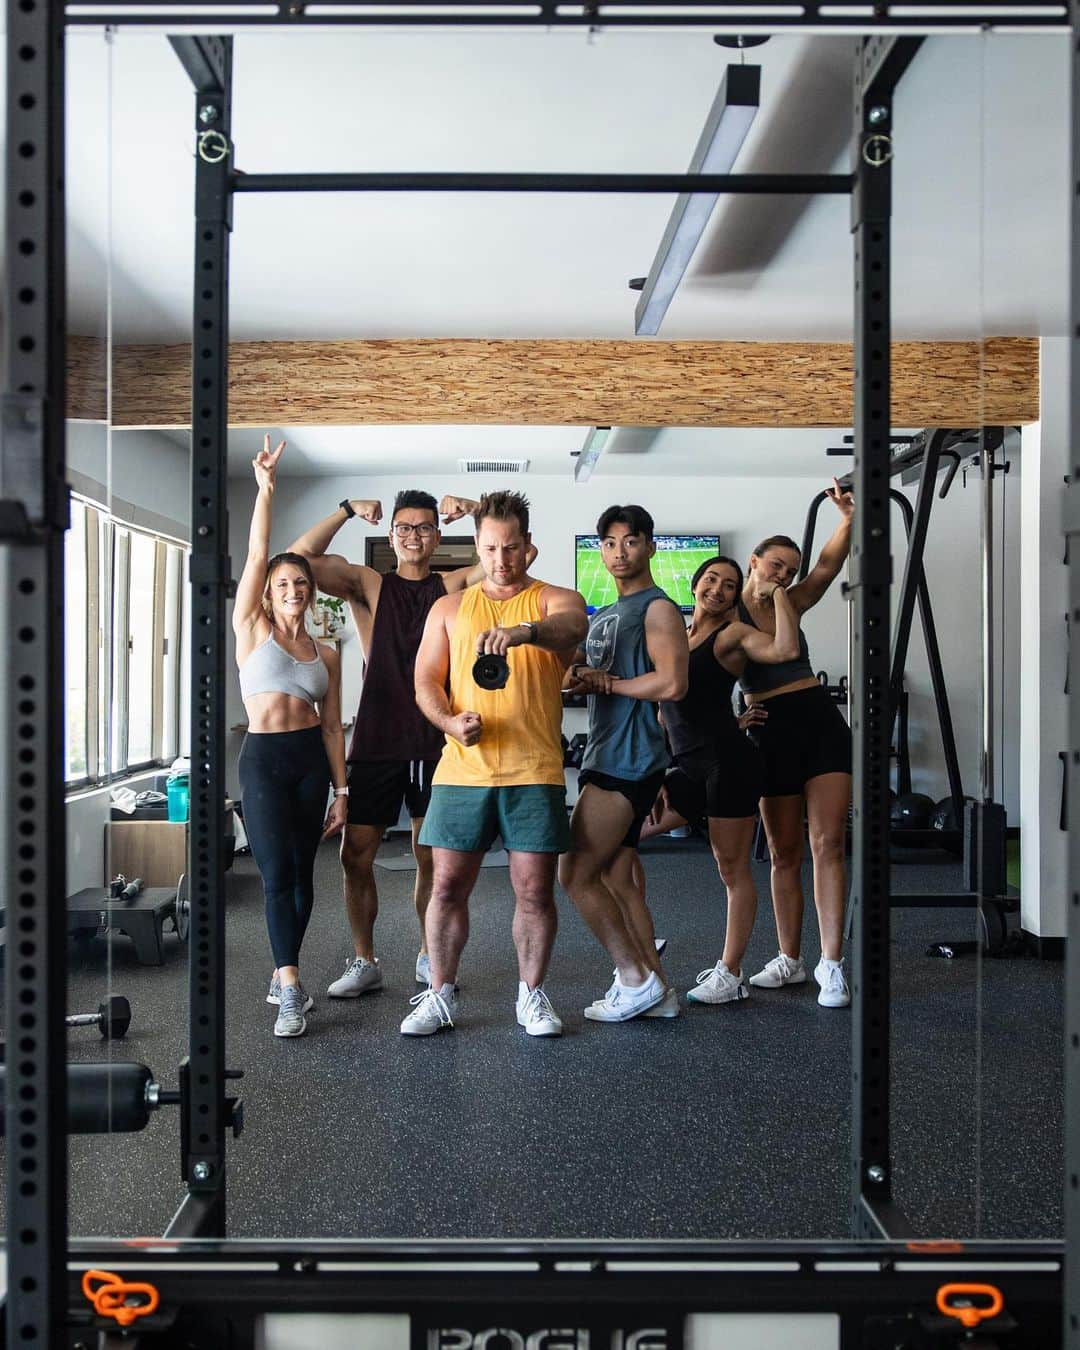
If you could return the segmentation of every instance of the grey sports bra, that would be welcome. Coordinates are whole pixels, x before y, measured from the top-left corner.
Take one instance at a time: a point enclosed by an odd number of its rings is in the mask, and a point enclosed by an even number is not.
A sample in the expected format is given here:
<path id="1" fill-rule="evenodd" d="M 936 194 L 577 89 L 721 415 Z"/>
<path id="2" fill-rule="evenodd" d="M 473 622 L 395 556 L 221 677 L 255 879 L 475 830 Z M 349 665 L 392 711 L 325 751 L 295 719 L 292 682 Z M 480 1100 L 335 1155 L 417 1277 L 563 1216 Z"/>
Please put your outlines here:
<path id="1" fill-rule="evenodd" d="M 767 692 L 808 677 L 815 678 L 810 662 L 807 642 L 800 625 L 799 632 L 799 656 L 791 660 L 775 664 L 760 663 L 747 659 L 744 670 L 738 681 L 747 694 Z M 753 627 L 758 628 L 740 598 L 738 602 L 738 614 L 741 621 Z"/>
<path id="2" fill-rule="evenodd" d="M 319 654 L 309 661 L 299 661 L 278 645 L 272 633 L 250 655 L 239 669 L 239 675 L 242 698 L 246 699 L 256 694 L 275 692 L 301 699 L 313 706 L 325 697 L 328 686 L 328 675 L 326 666 Z"/>

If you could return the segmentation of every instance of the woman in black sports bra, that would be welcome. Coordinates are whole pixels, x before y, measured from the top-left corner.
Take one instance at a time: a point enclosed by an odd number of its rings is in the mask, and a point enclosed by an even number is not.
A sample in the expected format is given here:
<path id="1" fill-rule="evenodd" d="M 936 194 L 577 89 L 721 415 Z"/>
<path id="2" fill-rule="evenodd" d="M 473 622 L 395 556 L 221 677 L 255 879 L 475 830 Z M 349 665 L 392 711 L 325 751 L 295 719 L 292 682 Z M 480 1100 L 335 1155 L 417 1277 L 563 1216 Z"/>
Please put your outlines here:
<path id="1" fill-rule="evenodd" d="M 662 796 L 684 818 L 695 819 L 706 813 L 711 847 L 729 900 L 722 959 L 699 973 L 696 986 L 686 995 L 691 1002 L 715 1004 L 746 998 L 748 991 L 741 963 L 755 918 L 757 897 L 749 860 L 755 819 L 765 779 L 760 752 L 738 725 L 732 705 L 733 688 L 749 657 L 763 665 L 792 659 L 800 648 L 797 616 L 783 588 L 771 580 L 758 580 L 753 591 L 757 601 L 775 611 L 774 632 L 767 634 L 737 619 L 736 606 L 744 584 L 741 570 L 734 560 L 720 555 L 702 564 L 692 578 L 694 610 L 688 633 L 690 648 L 688 690 L 683 700 L 661 702 L 661 715 L 677 767 L 668 774 Z"/>
<path id="2" fill-rule="evenodd" d="M 779 954 L 749 981 L 754 986 L 771 989 L 805 981 L 807 974 L 800 953 L 804 902 L 801 881 L 804 811 L 807 822 L 813 863 L 815 900 L 821 939 L 821 959 L 813 974 L 820 987 L 818 1002 L 825 1007 L 844 1007 L 851 1001 L 841 959 L 846 888 L 844 849 L 851 790 L 851 736 L 846 721 L 812 671 L 805 639 L 800 635 L 800 654 L 789 662 L 765 665 L 749 659 L 739 680 L 750 705 L 765 708 L 769 717 L 750 732 L 762 753 L 765 779 L 760 811 L 770 847 L 772 894 L 779 946 Z M 834 480 L 828 494 L 842 518 L 807 577 L 793 585 L 800 563 L 800 550 L 792 539 L 777 534 L 762 541 L 751 555 L 748 577 L 739 602 L 740 619 L 767 634 L 773 632 L 773 611 L 757 598 L 757 586 L 764 578 L 788 589 L 789 601 L 800 616 L 818 602 L 841 570 L 848 556 L 854 498 Z"/>

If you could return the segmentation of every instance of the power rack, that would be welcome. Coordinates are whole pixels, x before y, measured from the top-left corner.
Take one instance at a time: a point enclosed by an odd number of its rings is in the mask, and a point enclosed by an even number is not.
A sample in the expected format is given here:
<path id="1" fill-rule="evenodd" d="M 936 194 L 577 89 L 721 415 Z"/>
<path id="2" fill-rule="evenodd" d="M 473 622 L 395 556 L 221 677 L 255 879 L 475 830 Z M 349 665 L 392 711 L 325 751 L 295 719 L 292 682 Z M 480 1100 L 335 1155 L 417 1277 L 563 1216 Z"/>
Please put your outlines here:
<path id="1" fill-rule="evenodd" d="M 190 1049 L 178 1091 L 145 1092 L 145 1107 L 179 1104 L 186 1198 L 161 1243 L 69 1243 L 66 1195 L 67 1080 L 64 1061 L 63 535 L 68 522 L 64 430 L 64 25 L 206 26 L 199 4 L 8 0 L 5 343 L 0 466 L 0 539 L 9 581 L 2 597 L 7 625 L 0 790 L 9 808 L 1 842 L 10 933 L 7 979 L 6 1153 L 8 1178 L 6 1344 L 54 1348 L 93 1336 L 113 1344 L 77 1290 L 83 1269 L 100 1265 L 155 1282 L 163 1304 L 124 1344 L 250 1345 L 256 1312 L 273 1309 L 395 1309 L 412 1316 L 412 1345 L 440 1348 L 448 1317 L 506 1330 L 539 1309 L 549 1327 L 553 1308 L 612 1335 L 643 1318 L 675 1350 L 685 1314 L 742 1309 L 836 1313 L 842 1346 L 954 1344 L 933 1318 L 933 1291 L 942 1281 L 987 1276 L 1005 1285 L 1009 1313 L 986 1324 L 1016 1346 L 1080 1345 L 1080 992 L 1080 952 L 1067 942 L 1065 1244 L 917 1244 L 892 1199 L 889 1126 L 889 909 L 890 261 L 892 94 L 926 34 L 1014 27 L 1072 34 L 1072 175 L 1071 390 L 1080 388 L 1080 99 L 1080 13 L 1077 4 L 928 0 L 916 7 L 884 0 L 838 5 L 821 0 L 654 4 L 639 0 L 585 4 L 342 0 L 235 1 L 214 18 L 231 28 L 310 25 L 699 27 L 741 34 L 816 30 L 857 35 L 851 175 L 258 174 L 239 176 L 231 133 L 231 38 L 184 35 L 171 40 L 195 87 L 196 162 L 192 438 L 192 707 Z M 234 192 L 319 190 L 850 193 L 856 291 L 853 484 L 859 501 L 848 588 L 853 608 L 852 718 L 855 750 L 853 862 L 852 1230 L 860 1245 L 722 1243 L 226 1244 L 226 1130 L 239 1124 L 224 1058 L 223 827 L 224 629 L 231 568 L 227 553 L 226 468 L 229 237 Z M 1080 462 L 1066 492 L 1073 669 L 1080 667 Z M 1069 938 L 1080 937 L 1080 790 L 1069 791 Z M 1080 689 L 1070 693 L 1069 774 L 1080 764 Z M 1080 399 L 1071 396 L 1071 444 L 1080 446 Z M 225 1296 L 233 1311 L 227 1324 L 213 1305 Z"/>

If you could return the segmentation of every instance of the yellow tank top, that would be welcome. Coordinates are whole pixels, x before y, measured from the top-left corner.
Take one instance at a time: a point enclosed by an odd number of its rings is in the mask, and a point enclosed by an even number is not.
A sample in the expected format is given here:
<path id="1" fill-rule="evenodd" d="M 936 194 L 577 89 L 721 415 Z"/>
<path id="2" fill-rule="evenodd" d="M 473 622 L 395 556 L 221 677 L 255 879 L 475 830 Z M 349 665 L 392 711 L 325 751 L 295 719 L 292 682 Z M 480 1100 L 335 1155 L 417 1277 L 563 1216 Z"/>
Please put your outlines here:
<path id="1" fill-rule="evenodd" d="M 543 619 L 539 598 L 546 583 L 536 581 L 508 600 L 496 601 L 486 596 L 480 583 L 466 589 L 456 615 L 450 645 L 449 699 L 452 712 L 473 711 L 482 717 L 483 731 L 479 743 L 467 748 L 449 735 L 432 782 L 437 785 L 488 787 L 531 785 L 564 786 L 563 752 L 561 744 L 563 663 L 555 654 L 531 645 L 514 646 L 507 653 L 511 676 L 502 690 L 485 690 L 474 683 L 471 673 L 476 654 L 476 636 L 487 629 Z"/>

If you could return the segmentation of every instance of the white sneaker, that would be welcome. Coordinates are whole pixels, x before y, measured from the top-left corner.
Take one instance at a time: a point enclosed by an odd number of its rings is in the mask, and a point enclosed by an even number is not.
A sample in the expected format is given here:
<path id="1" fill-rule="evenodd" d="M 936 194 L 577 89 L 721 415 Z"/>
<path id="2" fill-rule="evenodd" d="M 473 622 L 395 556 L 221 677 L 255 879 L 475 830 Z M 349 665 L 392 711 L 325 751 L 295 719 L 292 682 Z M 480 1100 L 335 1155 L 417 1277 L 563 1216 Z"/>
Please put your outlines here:
<path id="1" fill-rule="evenodd" d="M 334 998 L 355 998 L 366 992 L 381 988 L 383 984 L 383 977 L 378 958 L 369 961 L 362 957 L 357 956 L 348 963 L 342 976 L 328 986 L 327 995 Z"/>
<path id="2" fill-rule="evenodd" d="M 539 986 L 530 991 L 525 983 L 520 983 L 516 1006 L 516 1015 L 518 1024 L 523 1027 L 529 1036 L 544 1037 L 552 1037 L 562 1035 L 563 1024 L 553 1008 L 543 988 Z"/>
<path id="3" fill-rule="evenodd" d="M 674 987 L 669 986 L 666 991 L 662 1000 L 640 1015 L 644 1018 L 664 1018 L 669 1019 L 678 1017 L 681 1012 L 677 993 Z"/>
<path id="4" fill-rule="evenodd" d="M 429 954 L 422 952 L 416 957 L 415 974 L 416 983 L 425 986 L 430 985 L 431 973 Z"/>
<path id="5" fill-rule="evenodd" d="M 687 994 L 687 1000 L 701 1004 L 718 1004 L 745 999 L 750 995 L 743 974 L 735 975 L 730 971 L 722 960 L 718 960 L 714 967 L 703 970 L 696 977 L 697 983 Z"/>
<path id="6" fill-rule="evenodd" d="M 790 958 L 781 952 L 764 966 L 760 972 L 750 977 L 749 983 L 757 987 L 775 989 L 790 984 L 805 982 L 807 976 L 802 958 Z"/>
<path id="7" fill-rule="evenodd" d="M 429 987 L 409 1000 L 414 1009 L 402 1022 L 400 1028 L 401 1034 L 412 1036 L 425 1036 L 433 1034 L 445 1027 L 453 1029 L 454 1024 L 453 1017 L 458 1009 L 458 998 L 455 990 L 446 996 Z"/>
<path id="8" fill-rule="evenodd" d="M 650 972 L 648 979 L 639 987 L 625 987 L 617 980 L 608 990 L 603 999 L 596 1001 L 584 1010 L 584 1016 L 590 1020 L 609 1022 L 622 1022 L 638 1016 L 663 1001 L 667 992 L 664 985 L 655 972 Z"/>
<path id="9" fill-rule="evenodd" d="M 817 1000 L 820 1005 L 827 1007 L 847 1007 L 850 1003 L 850 994 L 843 968 L 843 960 L 833 961 L 822 957 L 814 972 L 815 978 L 821 989 Z"/>

